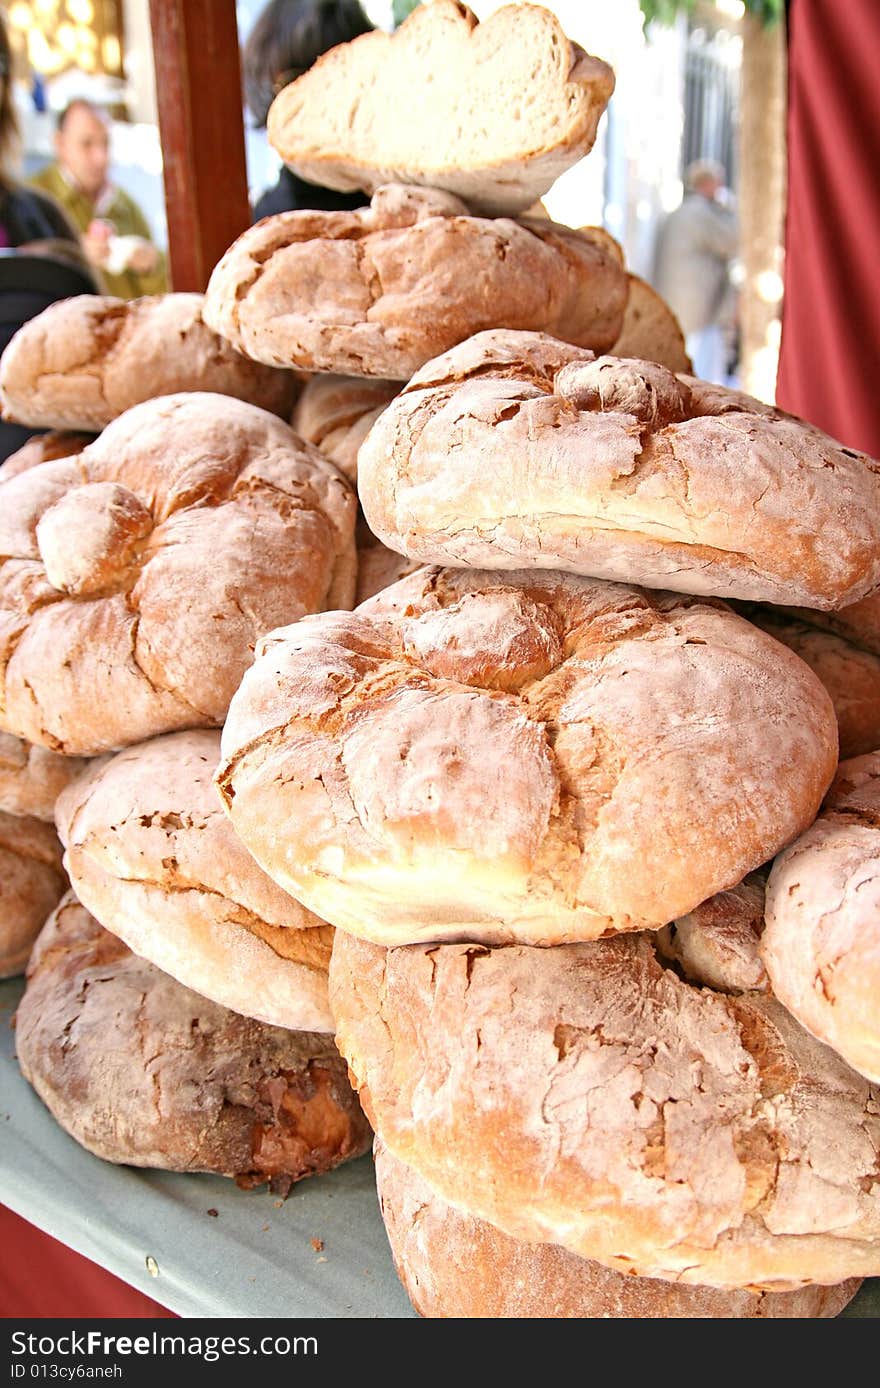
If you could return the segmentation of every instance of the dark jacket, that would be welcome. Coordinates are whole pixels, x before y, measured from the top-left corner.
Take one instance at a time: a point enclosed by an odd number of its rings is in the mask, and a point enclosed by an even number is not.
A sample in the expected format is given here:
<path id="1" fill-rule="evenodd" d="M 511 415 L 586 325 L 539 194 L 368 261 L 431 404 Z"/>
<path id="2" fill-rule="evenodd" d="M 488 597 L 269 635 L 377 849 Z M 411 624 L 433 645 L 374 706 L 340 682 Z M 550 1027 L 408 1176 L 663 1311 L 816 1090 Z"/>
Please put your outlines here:
<path id="1" fill-rule="evenodd" d="M 22 324 L 45 309 L 57 296 L 87 291 L 93 285 L 87 269 L 80 274 L 70 266 L 53 264 L 41 257 L 14 255 L 16 248 L 38 241 L 69 240 L 78 245 L 78 238 L 63 212 L 51 198 L 21 185 L 0 183 L 0 224 L 5 227 L 11 248 L 3 253 L 4 273 L 0 289 L 0 353 Z M 0 464 L 39 429 L 0 420 Z M 46 267 L 44 284 L 33 278 L 34 267 L 38 270 L 41 264 Z"/>
<path id="2" fill-rule="evenodd" d="M 305 181 L 283 165 L 277 183 L 262 194 L 254 209 L 254 221 L 286 211 L 304 209 L 330 211 L 351 210 L 369 204 L 369 197 L 361 191 L 347 193 L 325 188 Z"/>
<path id="3" fill-rule="evenodd" d="M 78 237 L 63 211 L 52 198 L 31 188 L 16 184 L 0 184 L 0 222 L 6 229 L 11 247 L 16 247 L 35 241 L 51 239 L 63 239 L 78 242 Z"/>

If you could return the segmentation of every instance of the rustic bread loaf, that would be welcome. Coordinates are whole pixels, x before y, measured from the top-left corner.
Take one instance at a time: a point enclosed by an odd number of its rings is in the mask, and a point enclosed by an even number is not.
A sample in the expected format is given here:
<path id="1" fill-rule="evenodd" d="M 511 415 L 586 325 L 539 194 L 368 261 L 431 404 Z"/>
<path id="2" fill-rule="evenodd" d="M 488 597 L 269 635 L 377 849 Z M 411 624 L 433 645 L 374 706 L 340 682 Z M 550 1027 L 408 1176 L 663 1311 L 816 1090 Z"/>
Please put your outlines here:
<path id="1" fill-rule="evenodd" d="M 7 733 L 0 732 L 0 810 L 13 815 L 30 816 L 54 823 L 55 802 L 62 789 L 83 772 L 88 763 L 83 759 L 63 756 L 38 746 L 27 743 Z"/>
<path id="2" fill-rule="evenodd" d="M 672 309 L 652 287 L 637 275 L 628 274 L 629 291 L 621 334 L 611 349 L 611 355 L 620 358 L 633 358 L 656 362 L 676 373 L 692 374 L 693 367 L 686 350 L 684 334 Z"/>
<path id="3" fill-rule="evenodd" d="M 148 401 L 115 420 L 80 456 L 35 467 L 3 485 L 0 509 L 0 728 L 67 754 L 92 754 L 177 728 L 220 724 L 260 634 L 316 608 L 350 606 L 355 586 L 355 496 L 338 470 L 272 414 L 226 396 L 190 392 Z"/>
<path id="4" fill-rule="evenodd" d="M 0 359 L 0 400 L 5 418 L 31 425 L 63 430 L 100 430 L 131 407 L 149 399 L 182 391 L 207 391 L 238 398 L 287 418 L 298 383 L 292 375 L 246 360 L 208 327 L 202 316 L 203 295 L 179 292 L 127 301 L 106 296 L 86 295 L 58 301 L 20 328 Z"/>
<path id="5" fill-rule="evenodd" d="M 660 956 L 676 965 L 687 980 L 725 992 L 769 992 L 769 983 L 759 947 L 764 928 L 765 880 L 761 873 L 753 873 L 737 886 L 717 894 L 688 914 L 656 933 L 656 948 Z"/>
<path id="6" fill-rule="evenodd" d="M 204 311 L 206 321 L 244 355 L 269 364 L 312 371 L 405 380 L 425 362 L 482 329 L 504 326 L 553 332 L 586 347 L 605 350 L 616 340 L 621 327 L 627 294 L 625 272 L 607 249 L 586 235 L 543 219 L 524 221 L 478 218 L 452 194 L 388 184 L 376 191 L 369 207 L 349 212 L 291 211 L 267 218 L 247 230 L 222 257 L 209 281 Z"/>
<path id="7" fill-rule="evenodd" d="M 358 490 L 368 524 L 387 547 L 423 561 L 487 568 L 553 568 L 696 593 L 831 608 L 857 600 L 880 583 L 880 463 L 843 448 L 817 430 L 739 393 L 671 373 L 657 364 L 590 355 L 539 334 L 485 332 L 423 367 L 380 416 L 358 454 Z"/>
<path id="8" fill-rule="evenodd" d="M 320 449 L 354 484 L 357 476 L 357 451 L 380 413 L 401 388 L 399 383 L 375 378 L 353 377 L 326 374 L 313 376 L 305 385 L 295 405 L 290 423 L 299 436 Z"/>
<path id="9" fill-rule="evenodd" d="M 68 893 L 42 931 L 28 971 L 28 984 L 16 1015 L 16 1049 L 22 1071 L 62 1127 L 84 1147 L 106 1160 L 136 1166 L 234 1176 L 244 1188 L 267 1181 L 282 1194 L 301 1178 L 326 1171 L 367 1150 L 369 1127 L 346 1079 L 345 1066 L 327 1035 L 271 1027 L 205 1000 L 131 952 Z"/>
<path id="10" fill-rule="evenodd" d="M 808 664 L 826 688 L 834 704 L 839 730 L 840 755 L 842 759 L 858 756 L 880 748 L 880 656 L 864 649 L 830 630 L 824 630 L 814 623 L 801 620 L 790 613 L 750 604 L 745 615 L 769 634 L 786 645 Z M 867 599 L 861 606 L 875 600 Z"/>
<path id="11" fill-rule="evenodd" d="M 836 1316 L 859 1290 L 859 1279 L 832 1286 L 808 1285 L 794 1291 L 777 1293 L 714 1289 L 628 1275 L 581 1258 L 554 1244 L 525 1242 L 508 1236 L 492 1225 L 443 1199 L 413 1168 L 396 1159 L 377 1136 L 374 1151 L 380 1205 L 397 1271 L 415 1309 L 426 1318 L 827 1318 Z M 461 1193 L 467 1195 L 467 1171 L 461 1171 Z"/>
<path id="12" fill-rule="evenodd" d="M 14 815 L 0 811 L 0 979 L 23 972 L 33 944 L 47 917 L 68 887 L 62 866 L 62 849 L 53 827 L 36 818 Z"/>
<path id="13" fill-rule="evenodd" d="M 451 0 L 437 0 L 416 10 L 392 37 L 377 30 L 333 49 L 276 97 L 268 115 L 269 142 L 294 171 L 309 181 L 341 190 L 372 190 L 391 180 L 449 190 L 491 216 L 521 212 L 543 196 L 558 177 L 592 149 L 598 123 L 614 89 L 612 68 L 568 40 L 552 12 L 534 5 L 507 5 L 481 24 L 466 6 Z"/>
<path id="14" fill-rule="evenodd" d="M 843 762 L 818 820 L 776 860 L 768 882 L 765 929 L 761 949 L 774 992 L 808 1030 L 839 1052 L 849 1064 L 872 1080 L 880 1081 L 880 809 L 880 751 Z"/>
<path id="15" fill-rule="evenodd" d="M 68 431 L 52 431 L 47 433 L 37 434 L 32 437 L 14 453 L 8 456 L 0 469 L 0 484 L 4 483 L 20 473 L 42 463 L 72 456 L 79 453 L 94 440 L 94 434 Z"/>
<path id="16" fill-rule="evenodd" d="M 417 562 L 395 553 L 377 542 L 358 549 L 358 573 L 356 593 L 356 604 L 361 604 L 414 571 L 420 566 Z"/>
<path id="17" fill-rule="evenodd" d="M 872 594 L 835 611 L 817 611 L 807 607 L 790 609 L 790 615 L 839 636 L 860 648 L 880 657 L 880 594 Z"/>
<path id="18" fill-rule="evenodd" d="M 447 1201 L 518 1239 L 555 1244 L 621 1272 L 697 1285 L 783 1291 L 811 1282 L 833 1283 L 880 1272 L 880 1094 L 802 1028 L 778 1001 L 762 994 L 734 996 L 691 985 L 659 963 L 650 932 L 549 949 L 448 944 L 386 949 L 338 930 L 330 969 L 330 994 L 338 1044 L 368 1117 L 393 1155 L 411 1166 Z"/>
<path id="19" fill-rule="evenodd" d="M 269 1024 L 308 1031 L 333 1030 L 327 1002 L 327 976 L 333 931 L 278 887 L 260 869 L 236 837 L 222 809 L 211 779 L 219 756 L 219 733 L 206 730 L 169 734 L 99 761 L 58 797 L 57 820 L 71 884 L 88 911 L 131 948 L 188 987 L 219 1004 Z"/>
<path id="20" fill-rule="evenodd" d="M 828 695 L 802 661 L 724 606 L 554 573 L 420 569 L 350 613 L 327 613 L 272 633 L 257 646 L 256 662 L 233 699 L 223 733 L 218 783 L 236 831 L 266 871 L 325 920 L 384 944 L 453 938 L 550 944 L 666 924 L 763 863 L 812 821 L 838 762 L 836 724 Z"/>

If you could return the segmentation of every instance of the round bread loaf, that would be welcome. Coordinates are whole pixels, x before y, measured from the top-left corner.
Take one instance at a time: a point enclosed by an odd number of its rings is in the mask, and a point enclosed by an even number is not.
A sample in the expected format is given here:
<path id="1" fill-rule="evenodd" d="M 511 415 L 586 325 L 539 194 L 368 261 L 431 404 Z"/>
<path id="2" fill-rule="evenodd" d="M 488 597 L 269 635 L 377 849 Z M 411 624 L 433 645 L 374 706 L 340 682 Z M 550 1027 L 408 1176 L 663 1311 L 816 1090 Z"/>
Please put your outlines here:
<path id="1" fill-rule="evenodd" d="M 769 982 L 759 949 L 764 926 L 765 894 L 766 886 L 763 874 L 753 873 L 737 886 L 717 894 L 688 914 L 656 933 L 656 949 L 662 958 L 676 965 L 687 980 L 725 992 L 768 992 Z"/>
<path id="2" fill-rule="evenodd" d="M 839 729 L 840 757 L 845 759 L 880 749 L 880 656 L 858 646 L 841 636 L 795 617 L 789 613 L 751 605 L 747 613 L 750 620 L 795 652 L 815 673 L 828 691 L 834 705 Z"/>
<path id="3" fill-rule="evenodd" d="M 419 1172 L 445 1199 L 518 1239 L 555 1244 L 622 1272 L 696 1285 L 781 1291 L 812 1282 L 831 1284 L 880 1272 L 880 1095 L 828 1048 L 807 1034 L 776 999 L 760 994 L 732 996 L 689 984 L 659 962 L 650 932 L 549 949 L 451 944 L 384 948 L 339 931 L 335 937 L 329 984 L 337 1042 L 371 1123 L 393 1154 Z"/>
<path id="4" fill-rule="evenodd" d="M 480 334 L 422 368 L 379 417 L 358 454 L 358 489 L 369 527 L 388 547 L 420 561 L 499 569 L 552 568 L 694 593 L 832 608 L 860 599 L 880 583 L 880 463 L 843 448 L 818 430 L 740 393 L 671 373 L 659 364 L 591 355 L 539 334 L 499 331 Z"/>
<path id="5" fill-rule="evenodd" d="M 0 978 L 11 977 L 23 971 L 35 940 L 46 919 L 68 887 L 62 866 L 62 848 L 53 827 L 36 818 L 13 815 L 0 811 Z"/>
<path id="6" fill-rule="evenodd" d="M 28 970 L 28 983 L 16 1015 L 16 1049 L 22 1071 L 61 1126 L 81 1145 L 105 1160 L 137 1166 L 232 1175 L 246 1188 L 269 1180 L 273 1189 L 285 1194 L 294 1181 L 328 1170 L 368 1149 L 370 1131 L 331 1039 L 325 1035 L 267 1026 L 205 1000 L 131 952 L 68 893 L 42 931 Z"/>
<path id="7" fill-rule="evenodd" d="M 222 257 L 209 281 L 204 312 L 206 321 L 244 355 L 269 364 L 314 371 L 405 380 L 428 360 L 478 331 L 499 325 L 554 332 L 586 347 L 609 348 L 620 332 L 626 300 L 626 274 L 613 256 L 593 239 L 547 220 L 480 219 L 451 194 L 390 184 L 375 192 L 369 207 L 349 212 L 292 211 L 266 218 L 245 232 Z"/>
<path id="8" fill-rule="evenodd" d="M 858 1278 L 835 1286 L 808 1285 L 790 1292 L 773 1293 L 691 1286 L 627 1275 L 581 1258 L 556 1245 L 528 1243 L 514 1238 L 443 1199 L 414 1169 L 396 1159 L 377 1136 L 374 1151 L 379 1201 L 397 1272 L 416 1310 L 425 1318 L 829 1318 L 837 1315 L 859 1290 Z M 462 1171 L 462 1191 L 467 1192 L 467 1173 Z"/>
<path id="9" fill-rule="evenodd" d="M 667 924 L 760 865 L 812 821 L 837 765 L 837 731 L 830 699 L 814 675 L 794 655 L 723 606 L 551 572 L 504 574 L 427 568 L 401 580 L 352 613 L 326 613 L 268 635 L 234 699 L 224 728 L 218 784 L 237 832 L 268 874 L 332 924 L 387 945 L 443 938 L 552 944 Z"/>
<path id="10" fill-rule="evenodd" d="M 356 590 L 356 604 L 364 602 L 411 573 L 420 566 L 417 561 L 410 560 L 389 550 L 379 542 L 358 549 L 358 574 Z"/>
<path id="11" fill-rule="evenodd" d="M 328 375 L 314 375 L 305 385 L 291 415 L 291 424 L 297 434 L 320 449 L 354 484 L 357 476 L 357 454 L 360 446 L 378 416 L 400 389 L 400 383 L 375 378 Z"/>
<path id="12" fill-rule="evenodd" d="M 808 608 L 793 608 L 790 615 L 818 628 L 834 633 L 862 649 L 880 656 L 880 594 L 873 594 L 836 611 L 818 611 Z"/>
<path id="13" fill-rule="evenodd" d="M 761 950 L 774 992 L 808 1030 L 839 1052 L 853 1067 L 872 1080 L 880 1082 L 880 751 L 843 762 L 818 820 L 776 860 L 768 882 L 765 929 Z"/>
<path id="14" fill-rule="evenodd" d="M 520 212 L 538 200 L 563 172 L 591 150 L 598 124 L 615 87 L 612 69 L 567 38 L 556 15 L 537 5 L 507 5 L 481 24 L 467 6 L 455 0 L 436 0 L 415 10 L 392 36 L 378 29 L 332 49 L 279 93 L 270 110 L 267 123 L 270 142 L 286 163 L 308 181 L 336 189 L 374 189 L 390 179 L 451 190 L 488 214 Z"/>
<path id="15" fill-rule="evenodd" d="M 146 400 L 183 391 L 214 392 L 243 400 L 287 418 L 298 383 L 291 374 L 253 363 L 236 352 L 202 320 L 203 295 L 177 292 L 127 301 L 107 296 L 85 295 L 59 301 L 28 321 L 16 334 L 0 359 L 0 399 L 5 417 L 31 425 L 64 430 L 100 430 L 125 411 Z"/>
<path id="16" fill-rule="evenodd" d="M 88 764 L 85 759 L 66 757 L 23 741 L 7 733 L 0 732 L 0 811 L 19 816 L 32 816 L 54 824 L 55 801 L 63 788 L 83 772 Z"/>
<path id="17" fill-rule="evenodd" d="M 219 756 L 219 733 L 202 730 L 167 735 L 100 761 L 58 797 L 58 830 L 65 847 L 65 864 L 78 897 L 97 919 L 130 947 L 187 986 L 227 1008 L 270 1024 L 312 1031 L 332 1031 L 327 998 L 327 975 L 333 930 L 279 888 L 259 869 L 226 820 L 211 778 Z"/>
<path id="18" fill-rule="evenodd" d="M 127 412 L 77 457 L 44 464 L 4 483 L 0 519 L 0 726 L 18 736 L 68 754 L 92 754 L 177 728 L 221 724 L 259 635 L 310 610 L 351 605 L 355 582 L 355 497 L 340 472 L 279 419 L 251 405 L 217 394 L 190 393 L 150 401 Z"/>
<path id="19" fill-rule="evenodd" d="M 629 291 L 621 334 L 611 349 L 611 355 L 620 358 L 634 358 L 658 363 L 677 373 L 692 374 L 693 367 L 686 350 L 684 334 L 673 311 L 658 293 L 640 277 L 631 274 L 627 275 Z"/>
<path id="20" fill-rule="evenodd" d="M 37 434 L 32 437 L 14 453 L 8 456 L 0 468 L 0 484 L 39 464 L 76 455 L 94 440 L 94 433 L 62 431 L 53 431 L 47 433 Z"/>

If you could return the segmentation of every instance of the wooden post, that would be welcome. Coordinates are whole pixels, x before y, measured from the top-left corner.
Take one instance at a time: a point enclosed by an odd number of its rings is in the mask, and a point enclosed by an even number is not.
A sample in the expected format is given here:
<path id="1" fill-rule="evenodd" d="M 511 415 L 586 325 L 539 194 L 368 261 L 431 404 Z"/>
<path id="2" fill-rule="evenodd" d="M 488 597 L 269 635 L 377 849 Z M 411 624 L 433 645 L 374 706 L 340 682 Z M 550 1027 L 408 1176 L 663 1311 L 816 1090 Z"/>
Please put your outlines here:
<path id="1" fill-rule="evenodd" d="M 171 281 L 176 291 L 203 291 L 216 261 L 250 221 L 247 187 L 241 87 L 235 0 L 149 0 L 156 79 L 160 136 L 163 154 Z"/>

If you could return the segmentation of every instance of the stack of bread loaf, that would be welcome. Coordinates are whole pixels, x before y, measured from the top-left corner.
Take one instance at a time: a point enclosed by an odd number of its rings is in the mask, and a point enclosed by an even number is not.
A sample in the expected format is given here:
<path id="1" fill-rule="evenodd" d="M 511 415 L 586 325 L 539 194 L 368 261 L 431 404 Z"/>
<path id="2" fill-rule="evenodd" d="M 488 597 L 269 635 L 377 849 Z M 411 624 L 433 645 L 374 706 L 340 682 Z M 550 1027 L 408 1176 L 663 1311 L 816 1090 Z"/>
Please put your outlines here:
<path id="1" fill-rule="evenodd" d="M 536 6 L 510 6 L 482 25 L 450 0 L 417 11 L 394 37 L 372 34 L 332 52 L 277 97 L 268 126 L 277 151 L 304 178 L 373 194 L 362 213 L 288 213 L 255 226 L 222 259 L 207 290 L 207 321 L 253 360 L 315 372 L 296 404 L 296 425 L 357 481 L 365 535 L 382 543 L 354 610 L 310 615 L 263 638 L 228 711 L 216 781 L 235 830 L 270 878 L 336 929 L 329 979 L 336 1039 L 375 1131 L 380 1200 L 397 1267 L 417 1309 L 429 1316 L 829 1316 L 843 1308 L 863 1276 L 880 1274 L 880 1195 L 874 863 L 879 857 L 880 754 L 844 765 L 817 819 L 838 767 L 838 712 L 847 754 L 880 744 L 880 693 L 865 620 L 848 646 L 840 612 L 859 614 L 880 582 L 880 467 L 809 426 L 737 392 L 696 381 L 648 290 L 628 289 L 620 257 L 602 234 L 563 230 L 527 211 L 569 161 L 586 153 L 613 80 Z M 412 89 L 426 94 L 417 112 L 404 109 Z"/>
<path id="2" fill-rule="evenodd" d="M 276 150 L 305 179 L 372 195 L 361 212 L 288 212 L 251 227 L 218 263 L 204 300 L 176 294 L 130 306 L 90 298 L 56 306 L 20 332 L 0 365 L 5 410 L 48 429 L 104 432 L 74 454 L 53 438 L 17 460 L 0 509 L 0 727 L 61 757 L 96 757 L 57 795 L 56 818 L 72 886 L 36 947 L 16 1033 L 22 1068 L 65 1128 L 108 1159 L 287 1181 L 363 1151 L 370 1135 L 344 1066 L 374 1129 L 380 1200 L 396 1264 L 416 1309 L 428 1316 L 834 1316 L 880 1265 L 880 1130 L 875 861 L 880 860 L 880 654 L 873 594 L 880 584 L 880 466 L 778 410 L 691 377 L 678 326 L 602 231 L 562 228 L 529 211 L 563 170 L 588 153 L 614 84 L 611 69 L 570 42 L 548 10 L 515 3 L 481 24 L 456 0 L 433 0 L 390 37 L 374 32 L 334 50 L 277 96 L 268 125 Z"/>
<path id="3" fill-rule="evenodd" d="M 326 982 L 333 931 L 266 878 L 233 834 L 212 784 L 223 718 L 260 634 L 308 613 L 353 602 L 355 494 L 341 473 L 285 423 L 299 385 L 295 374 L 247 362 L 204 324 L 200 295 L 177 294 L 127 304 L 94 296 L 59 303 L 20 330 L 0 366 L 5 409 L 19 419 L 63 432 L 36 437 L 4 469 L 0 515 L 0 684 L 3 905 L 5 972 L 22 970 L 35 937 L 65 890 L 59 839 L 51 825 L 11 814 L 55 818 L 72 887 L 39 936 L 17 1018 L 17 1050 L 22 1069 L 62 1125 L 89 1149 L 113 1161 L 233 1175 L 244 1185 L 268 1179 L 276 1190 L 364 1151 L 372 1135 L 333 1043 Z"/>

